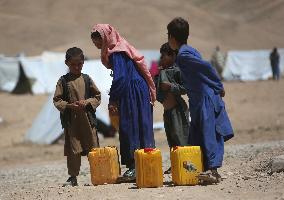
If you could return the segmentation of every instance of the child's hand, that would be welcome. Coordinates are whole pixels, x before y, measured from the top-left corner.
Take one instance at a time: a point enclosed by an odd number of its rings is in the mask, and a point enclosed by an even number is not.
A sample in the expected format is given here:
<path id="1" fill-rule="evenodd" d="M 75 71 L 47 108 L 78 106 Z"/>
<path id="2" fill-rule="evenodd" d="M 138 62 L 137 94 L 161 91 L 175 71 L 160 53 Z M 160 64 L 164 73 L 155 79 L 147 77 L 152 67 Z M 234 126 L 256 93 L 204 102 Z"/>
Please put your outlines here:
<path id="1" fill-rule="evenodd" d="M 108 109 L 111 115 L 118 115 L 118 107 L 116 103 L 112 102 L 110 102 L 108 106 Z"/>
<path id="2" fill-rule="evenodd" d="M 160 84 L 160 87 L 162 91 L 169 91 L 171 88 L 171 84 L 172 83 L 164 82 Z"/>
<path id="3" fill-rule="evenodd" d="M 222 97 L 225 97 L 225 90 L 222 90 L 220 93 L 221 98 Z"/>
<path id="4" fill-rule="evenodd" d="M 85 100 L 79 100 L 81 101 L 76 101 L 75 104 L 79 106 L 82 110 L 83 109 L 86 107 L 87 103 Z"/>
<path id="5" fill-rule="evenodd" d="M 76 104 L 76 102 L 68 104 L 67 104 L 66 108 L 68 108 L 74 111 L 80 111 L 81 110 L 80 106 Z"/>
<path id="6" fill-rule="evenodd" d="M 159 65 L 158 68 L 159 70 L 163 70 L 163 66 Z"/>

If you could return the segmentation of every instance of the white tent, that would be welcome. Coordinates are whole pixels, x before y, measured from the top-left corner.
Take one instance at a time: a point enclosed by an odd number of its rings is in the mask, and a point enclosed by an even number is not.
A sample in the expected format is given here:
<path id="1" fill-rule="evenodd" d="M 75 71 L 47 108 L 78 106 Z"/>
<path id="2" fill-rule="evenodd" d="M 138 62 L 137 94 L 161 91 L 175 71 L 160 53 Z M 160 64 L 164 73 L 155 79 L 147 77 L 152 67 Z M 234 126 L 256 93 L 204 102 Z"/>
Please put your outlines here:
<path id="1" fill-rule="evenodd" d="M 19 78 L 20 73 L 19 66 L 19 59 L 14 57 L 8 57 L 0 56 L 0 90 L 10 92 L 12 92 L 16 85 Z"/>
<path id="2" fill-rule="evenodd" d="M 266 80 L 273 76 L 272 74 L 269 57 L 271 50 L 256 50 L 252 51 L 229 51 L 227 57 L 225 68 L 222 75 L 225 80 L 236 80 L 247 81 L 262 80 Z M 280 69 L 283 74 L 284 68 L 284 49 L 278 49 L 280 57 Z"/>
<path id="3" fill-rule="evenodd" d="M 61 75 L 66 73 L 68 68 L 65 66 L 64 61 L 65 54 L 61 53 L 49 52 L 44 52 L 41 56 L 33 57 L 27 57 L 23 56 L 15 57 L 0 57 L 0 90 L 3 91 L 12 92 L 15 88 L 21 76 L 20 71 L 20 63 L 23 70 L 24 75 L 32 82 L 31 86 L 31 90 L 33 94 L 39 94 L 52 93 L 54 90 L 56 82 L 60 77 Z"/>
<path id="4" fill-rule="evenodd" d="M 33 120 L 32 126 L 28 131 L 25 136 L 25 140 L 30 141 L 35 143 L 46 144 L 50 144 L 58 138 L 63 132 L 60 121 L 60 116 L 59 112 L 53 105 L 53 97 L 54 96 L 50 95 L 47 101 L 34 121 Z"/>
<path id="5" fill-rule="evenodd" d="M 152 61 L 158 61 L 160 57 L 160 52 L 157 50 L 139 50 L 139 51 L 143 56 L 144 54 L 145 61 L 149 69 L 151 66 Z"/>
<path id="6" fill-rule="evenodd" d="M 55 141 L 63 132 L 60 121 L 60 114 L 58 110 L 54 107 L 52 99 L 53 99 L 53 94 L 51 94 L 40 112 L 34 121 L 31 128 L 28 131 L 25 137 L 26 140 L 31 141 L 35 143 L 45 144 L 49 144 Z M 106 124 L 110 126 L 110 120 L 108 114 L 108 92 L 111 85 L 112 79 L 110 75 L 110 70 L 106 70 L 102 65 L 99 60 L 90 60 L 85 62 L 82 72 L 87 74 L 91 76 L 98 88 L 101 92 L 101 97 L 102 99 L 101 104 L 96 111 L 97 118 Z M 56 84 L 57 79 L 54 83 Z"/>
<path id="7" fill-rule="evenodd" d="M 20 57 L 6 57 L 0 54 L 0 90 L 3 91 L 12 92 L 15 88 L 20 77 L 19 62 L 22 65 L 24 74 L 31 82 L 31 92 L 34 94 L 44 94 L 53 92 L 57 81 L 62 75 L 66 73 L 68 69 L 64 63 L 65 57 L 65 53 L 59 52 L 43 52 L 40 56 L 32 57 L 18 56 Z M 159 59 L 159 51 L 155 50 L 139 50 L 144 56 L 148 67 L 150 67 L 152 61 L 155 61 Z M 84 69 L 89 67 L 84 65 Z M 95 62 L 100 63 L 98 60 Z M 89 70 L 93 70 L 90 67 Z"/>
<path id="8" fill-rule="evenodd" d="M 39 94 L 52 93 L 54 90 L 58 79 L 63 75 L 67 73 L 68 69 L 65 65 L 64 61 L 65 59 L 65 54 L 63 53 L 51 52 L 44 52 L 41 56 L 37 57 L 20 57 L 20 60 L 24 70 L 26 76 L 31 80 L 33 80 L 32 89 L 32 93 L 35 94 Z"/>
<path id="9" fill-rule="evenodd" d="M 56 82 L 59 78 L 61 76 L 67 72 L 67 68 L 64 63 L 64 56 L 56 53 L 49 52 L 45 52 L 41 58 L 37 57 L 31 58 L 21 58 L 25 72 L 29 78 L 36 79 L 32 89 L 33 93 L 37 94 L 42 93 L 52 93 L 43 107 L 39 114 L 34 121 L 32 127 L 28 131 L 25 137 L 26 141 L 31 141 L 35 143 L 46 144 L 50 144 L 56 140 L 61 135 L 63 131 L 61 127 L 59 111 L 54 106 L 52 100 Z M 101 93 L 102 101 L 96 112 L 97 118 L 109 126 L 110 120 L 108 114 L 108 93 L 112 82 L 112 78 L 110 75 L 110 70 L 108 70 L 102 65 L 100 60 L 89 60 L 85 61 L 82 73 L 85 73 L 91 76 Z M 140 52 L 145 56 L 146 63 L 150 63 L 160 57 L 157 51 L 145 50 Z M 153 125 L 153 127 L 158 129 L 163 128 L 163 124 L 159 122 Z M 39 63 L 41 62 L 45 63 L 42 65 Z M 45 75 L 41 70 L 43 68 Z"/>

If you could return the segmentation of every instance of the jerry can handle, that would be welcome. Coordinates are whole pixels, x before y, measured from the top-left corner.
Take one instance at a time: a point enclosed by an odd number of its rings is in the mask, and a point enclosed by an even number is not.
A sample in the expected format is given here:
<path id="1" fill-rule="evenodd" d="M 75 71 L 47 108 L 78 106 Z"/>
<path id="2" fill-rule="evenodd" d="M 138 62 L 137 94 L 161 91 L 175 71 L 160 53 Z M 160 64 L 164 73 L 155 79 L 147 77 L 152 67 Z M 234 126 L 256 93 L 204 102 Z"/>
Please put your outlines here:
<path id="1" fill-rule="evenodd" d="M 108 145 L 110 146 L 106 146 L 108 147 L 117 149 L 117 147 L 113 145 Z"/>
<path id="2" fill-rule="evenodd" d="M 116 146 L 113 147 L 116 149 L 118 163 L 119 165 L 119 176 L 121 173 L 121 168 L 119 158 L 118 148 L 117 150 Z"/>

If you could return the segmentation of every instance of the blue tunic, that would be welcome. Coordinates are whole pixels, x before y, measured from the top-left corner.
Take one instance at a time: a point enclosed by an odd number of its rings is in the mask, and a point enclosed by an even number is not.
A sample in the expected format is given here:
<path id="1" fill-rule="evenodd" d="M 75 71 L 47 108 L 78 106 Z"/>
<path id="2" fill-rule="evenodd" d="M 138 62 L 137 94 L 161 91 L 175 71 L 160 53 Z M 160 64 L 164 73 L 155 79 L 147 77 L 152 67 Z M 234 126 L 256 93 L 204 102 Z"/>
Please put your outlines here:
<path id="1" fill-rule="evenodd" d="M 202 147 L 204 158 L 205 169 L 209 169 L 221 167 L 222 165 L 224 150 L 224 141 L 226 141 L 233 137 L 233 130 L 225 108 L 225 105 L 219 93 L 223 90 L 223 85 L 213 67 L 207 62 L 202 59 L 200 53 L 195 49 L 187 45 L 182 45 L 177 56 L 177 64 L 180 68 L 189 99 L 189 105 L 191 120 L 189 135 L 189 145 L 197 145 Z"/>
<path id="2" fill-rule="evenodd" d="M 134 151 L 137 149 L 144 148 L 155 147 L 153 128 L 153 109 L 150 100 L 149 88 L 146 82 L 136 69 L 135 63 L 123 52 L 115 52 L 110 55 L 109 59 L 113 69 L 113 80 L 109 95 L 110 95 L 110 101 L 117 102 L 119 105 L 119 113 L 120 117 L 119 134 L 120 146 L 121 160 L 122 164 L 125 164 L 129 167 L 134 164 Z"/>

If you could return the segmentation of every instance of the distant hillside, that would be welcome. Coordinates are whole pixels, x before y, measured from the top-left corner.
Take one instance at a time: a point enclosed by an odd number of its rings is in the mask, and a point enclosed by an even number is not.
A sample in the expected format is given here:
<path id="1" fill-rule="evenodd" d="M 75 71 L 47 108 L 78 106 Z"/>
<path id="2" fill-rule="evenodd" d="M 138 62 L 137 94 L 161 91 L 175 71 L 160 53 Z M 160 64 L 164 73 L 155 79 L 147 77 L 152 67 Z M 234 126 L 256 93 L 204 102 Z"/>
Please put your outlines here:
<path id="1" fill-rule="evenodd" d="M 259 0 L 255 1 L 239 0 L 158 0 L 151 1 L 147 0 L 139 0 L 135 1 L 131 0 L 116 1 L 106 0 L 86 0 L 82 1 L 68 0 L 0 0 L 0 54 L 14 55 L 20 52 L 24 52 L 28 55 L 35 55 L 40 53 L 45 50 L 56 50 L 63 51 L 67 48 L 73 46 L 79 46 L 83 48 L 88 56 L 97 57 L 99 53 L 94 47 L 90 40 L 90 30 L 93 24 L 98 23 L 109 23 L 116 27 L 124 37 L 128 39 L 136 48 L 158 49 L 162 43 L 167 40 L 167 35 L 166 26 L 173 17 L 181 16 L 189 20 L 190 24 L 190 37 L 189 42 L 208 57 L 217 44 L 224 50 L 235 49 L 261 49 L 266 48 L 270 49 L 274 46 L 284 47 L 284 40 L 283 36 L 284 28 L 283 24 L 284 16 L 284 0 Z"/>

